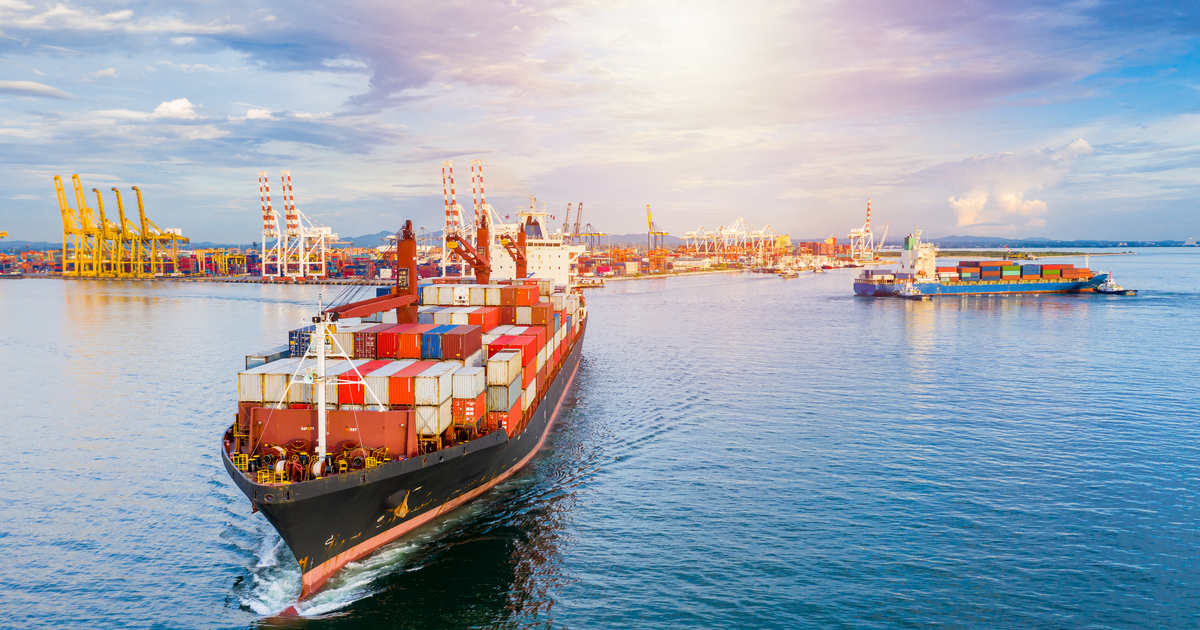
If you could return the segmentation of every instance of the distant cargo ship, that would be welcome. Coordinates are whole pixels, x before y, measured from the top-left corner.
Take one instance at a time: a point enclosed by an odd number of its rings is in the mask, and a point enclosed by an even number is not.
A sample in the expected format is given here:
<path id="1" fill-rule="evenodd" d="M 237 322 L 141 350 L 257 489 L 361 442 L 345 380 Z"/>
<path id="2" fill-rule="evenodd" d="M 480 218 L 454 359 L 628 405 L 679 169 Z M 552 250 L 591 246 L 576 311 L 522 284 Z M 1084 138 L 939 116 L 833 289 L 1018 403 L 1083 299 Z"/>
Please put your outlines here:
<path id="1" fill-rule="evenodd" d="M 920 242 L 921 230 L 916 230 L 905 238 L 898 270 L 866 270 L 854 280 L 853 289 L 857 295 L 869 297 L 903 297 L 957 295 L 1042 293 L 1068 293 L 1091 292 L 1107 280 L 1109 274 L 1094 274 L 1088 268 L 1075 268 L 1073 264 L 1023 264 L 1018 260 L 961 261 L 955 266 L 937 266 L 937 245 Z"/>
<path id="2" fill-rule="evenodd" d="M 517 279 L 491 284 L 486 223 L 479 231 L 480 249 L 458 252 L 477 265 L 475 279 L 443 279 L 454 284 L 416 285 L 416 241 L 409 221 L 397 246 L 396 287 L 375 298 L 321 310 L 310 326 L 291 332 L 289 345 L 247 357 L 247 370 L 238 375 L 239 402 L 235 420 L 222 436 L 223 466 L 256 511 L 261 511 L 294 553 L 302 573 L 301 598 L 309 597 L 340 569 L 432 519 L 457 508 L 508 478 L 532 459 L 545 440 L 578 369 L 587 317 L 583 296 L 556 286 L 553 279 Z M 518 252 L 517 276 L 526 276 L 524 251 Z M 386 311 L 398 323 L 378 323 Z"/>

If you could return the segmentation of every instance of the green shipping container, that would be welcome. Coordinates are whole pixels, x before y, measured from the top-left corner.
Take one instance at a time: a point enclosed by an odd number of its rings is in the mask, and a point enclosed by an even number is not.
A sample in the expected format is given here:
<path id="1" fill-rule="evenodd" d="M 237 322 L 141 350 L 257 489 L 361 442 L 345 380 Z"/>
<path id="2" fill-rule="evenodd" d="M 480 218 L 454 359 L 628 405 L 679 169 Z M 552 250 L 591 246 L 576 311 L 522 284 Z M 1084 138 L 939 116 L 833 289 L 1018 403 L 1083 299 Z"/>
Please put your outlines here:
<path id="1" fill-rule="evenodd" d="M 1044 277 L 1061 277 L 1061 270 L 1043 270 L 1042 275 Z"/>
<path id="2" fill-rule="evenodd" d="M 1005 266 L 1001 268 L 1003 272 L 1014 271 L 1020 271 L 1020 266 Z"/>

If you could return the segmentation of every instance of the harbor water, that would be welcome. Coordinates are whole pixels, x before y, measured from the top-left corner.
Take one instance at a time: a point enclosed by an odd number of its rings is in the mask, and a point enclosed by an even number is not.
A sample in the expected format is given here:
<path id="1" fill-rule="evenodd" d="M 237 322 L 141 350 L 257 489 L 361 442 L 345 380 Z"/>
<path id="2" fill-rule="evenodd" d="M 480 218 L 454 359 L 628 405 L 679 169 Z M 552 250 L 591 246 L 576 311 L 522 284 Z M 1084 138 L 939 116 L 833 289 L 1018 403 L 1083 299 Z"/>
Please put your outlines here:
<path id="1" fill-rule="evenodd" d="M 547 628 L 996 628 L 1190 628 L 1200 625 L 1200 417 L 1194 373 L 1200 365 L 1200 249 L 1163 249 L 1089 260 L 1139 296 L 1061 295 L 946 298 L 925 302 L 855 297 L 850 286 L 857 269 L 790 278 L 744 273 L 615 282 L 586 294 L 591 315 L 581 367 L 546 448 L 524 471 L 469 505 L 351 566 L 300 608 L 302 620 L 275 618 L 299 594 L 299 569 L 278 536 L 229 481 L 220 463 L 219 442 L 235 411 L 236 377 L 246 354 L 278 345 L 338 289 L 182 282 L 0 280 L 0 433 L 5 461 L 0 479 L 0 626 L 20 628 Z"/>

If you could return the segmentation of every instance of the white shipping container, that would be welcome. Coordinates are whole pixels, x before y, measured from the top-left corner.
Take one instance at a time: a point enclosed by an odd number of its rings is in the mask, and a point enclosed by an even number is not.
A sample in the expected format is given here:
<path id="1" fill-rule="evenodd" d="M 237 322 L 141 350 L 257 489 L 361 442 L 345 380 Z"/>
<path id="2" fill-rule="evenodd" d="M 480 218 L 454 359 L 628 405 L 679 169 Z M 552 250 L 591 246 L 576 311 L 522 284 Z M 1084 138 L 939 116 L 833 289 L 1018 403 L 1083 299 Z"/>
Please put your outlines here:
<path id="1" fill-rule="evenodd" d="M 432 321 L 428 322 L 437 325 L 445 325 L 450 324 L 452 315 L 455 307 L 446 307 L 438 312 L 432 314 Z"/>
<path id="2" fill-rule="evenodd" d="M 444 401 L 451 398 L 452 390 L 452 375 L 460 366 L 452 362 L 440 362 L 415 377 L 414 388 L 415 401 L 416 405 L 439 405 Z"/>
<path id="3" fill-rule="evenodd" d="M 488 346 L 497 339 L 501 335 L 492 333 L 482 335 L 482 347 L 481 349 L 485 357 L 488 353 Z"/>
<path id="4" fill-rule="evenodd" d="M 382 313 L 382 323 L 398 324 L 398 315 L 395 309 L 391 309 Z"/>
<path id="5" fill-rule="evenodd" d="M 487 388 L 487 407 L 488 411 L 498 411 L 505 412 L 511 410 L 521 396 L 523 391 L 519 377 L 510 384 L 505 386 L 493 386 L 489 385 Z"/>
<path id="6" fill-rule="evenodd" d="M 566 308 L 567 302 L 567 294 L 560 292 L 559 293 L 555 293 L 550 296 L 550 301 L 552 305 L 552 309 L 556 312 L 561 312 Z"/>
<path id="7" fill-rule="evenodd" d="M 469 285 L 453 285 L 453 304 L 459 306 L 465 306 L 470 304 L 470 289 Z"/>
<path id="8" fill-rule="evenodd" d="M 470 297 L 469 304 L 472 306 L 486 306 L 486 289 L 484 285 L 470 285 Z"/>
<path id="9" fill-rule="evenodd" d="M 456 307 L 448 323 L 452 325 L 469 325 L 470 321 L 469 317 L 478 307 L 463 306 L 465 307 Z"/>
<path id="10" fill-rule="evenodd" d="M 517 351 L 505 351 L 495 354 L 487 363 L 487 385 L 506 386 L 521 376 L 521 353 Z"/>
<path id="11" fill-rule="evenodd" d="M 338 409 L 344 411 L 364 411 L 364 405 L 356 404 L 342 404 L 338 405 Z"/>
<path id="12" fill-rule="evenodd" d="M 238 374 L 238 402 L 278 402 L 279 398 L 272 400 L 264 397 L 264 376 L 269 373 L 290 367 L 294 369 L 301 360 L 300 358 L 288 358 L 264 364 Z M 282 389 L 278 392 L 282 397 Z"/>
<path id="13" fill-rule="evenodd" d="M 475 399 L 486 390 L 486 369 L 479 367 L 465 367 L 456 371 L 453 376 L 452 391 L 453 398 L 464 399 Z"/>
<path id="14" fill-rule="evenodd" d="M 540 371 L 544 366 L 546 362 L 547 356 L 547 349 L 545 346 L 537 352 L 536 361 L 536 370 Z"/>
<path id="15" fill-rule="evenodd" d="M 537 393 L 537 378 L 535 377 L 525 389 L 522 399 L 523 399 L 523 405 L 522 407 L 523 411 L 527 411 L 534 401 Z"/>
<path id="16" fill-rule="evenodd" d="M 510 325 L 500 325 L 490 331 L 490 334 L 497 335 L 495 336 L 509 335 L 511 329 L 514 327 Z"/>
<path id="17" fill-rule="evenodd" d="M 526 306 L 516 306 L 516 324 L 519 326 L 528 326 L 532 325 L 532 307 Z"/>
<path id="18" fill-rule="evenodd" d="M 462 361 L 463 366 L 468 367 L 483 367 L 483 359 L 484 353 L 482 349 L 472 354 Z"/>
<path id="19" fill-rule="evenodd" d="M 454 305 L 454 297 L 455 285 L 438 285 L 438 305 L 445 306 L 450 306 Z"/>
<path id="20" fill-rule="evenodd" d="M 493 285 L 488 285 L 485 289 L 485 306 L 501 306 L 501 290 L 499 286 Z"/>
<path id="21" fill-rule="evenodd" d="M 436 305 L 438 301 L 438 286 L 434 285 L 421 287 L 421 304 L 426 305 Z"/>
<path id="22" fill-rule="evenodd" d="M 442 404 L 431 406 L 425 406 L 419 405 L 415 407 L 416 425 L 418 434 L 426 436 L 436 436 L 445 431 L 452 424 L 452 399 L 447 399 Z"/>

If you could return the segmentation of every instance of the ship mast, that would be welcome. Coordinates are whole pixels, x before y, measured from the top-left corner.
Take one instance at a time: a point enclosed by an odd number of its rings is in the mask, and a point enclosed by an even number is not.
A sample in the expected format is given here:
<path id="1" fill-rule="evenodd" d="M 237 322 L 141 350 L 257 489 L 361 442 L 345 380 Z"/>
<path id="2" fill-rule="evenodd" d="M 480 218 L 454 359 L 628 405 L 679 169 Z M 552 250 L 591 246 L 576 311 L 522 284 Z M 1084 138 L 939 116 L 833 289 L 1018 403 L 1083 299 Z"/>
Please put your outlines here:
<path id="1" fill-rule="evenodd" d="M 317 372 L 313 380 L 317 395 L 316 398 L 318 426 L 317 462 L 324 462 L 327 453 L 326 434 L 326 424 L 327 418 L 326 405 L 325 370 L 326 350 L 326 326 L 330 321 L 330 313 L 325 313 L 319 297 L 319 315 L 314 318 L 315 328 L 313 335 L 313 341 L 309 346 L 316 345 Z"/>

